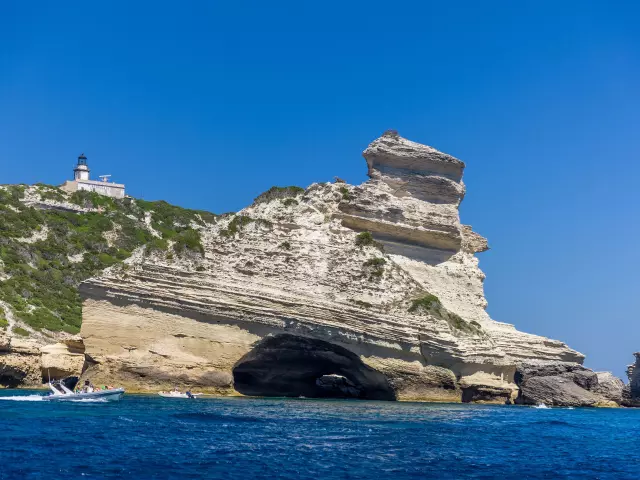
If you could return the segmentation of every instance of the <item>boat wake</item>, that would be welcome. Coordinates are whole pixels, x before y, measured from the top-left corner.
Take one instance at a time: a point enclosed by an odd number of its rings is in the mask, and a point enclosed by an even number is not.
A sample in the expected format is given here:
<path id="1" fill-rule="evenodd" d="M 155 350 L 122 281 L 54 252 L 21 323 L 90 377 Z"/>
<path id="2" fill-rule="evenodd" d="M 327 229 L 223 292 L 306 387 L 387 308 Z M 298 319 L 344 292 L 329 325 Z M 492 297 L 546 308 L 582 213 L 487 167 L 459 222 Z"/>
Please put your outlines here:
<path id="1" fill-rule="evenodd" d="M 42 401 L 43 397 L 40 395 L 26 395 L 22 396 L 0 396 L 0 400 L 13 401 L 27 401 L 31 402 L 36 401 Z"/>
<path id="2" fill-rule="evenodd" d="M 36 402 L 43 401 L 44 397 L 41 395 L 23 395 L 21 396 L 0 396 L 0 401 L 7 401 L 30 402 Z M 66 400 L 67 402 L 80 403 L 106 403 L 109 401 L 104 398 L 86 399 L 70 399 Z"/>

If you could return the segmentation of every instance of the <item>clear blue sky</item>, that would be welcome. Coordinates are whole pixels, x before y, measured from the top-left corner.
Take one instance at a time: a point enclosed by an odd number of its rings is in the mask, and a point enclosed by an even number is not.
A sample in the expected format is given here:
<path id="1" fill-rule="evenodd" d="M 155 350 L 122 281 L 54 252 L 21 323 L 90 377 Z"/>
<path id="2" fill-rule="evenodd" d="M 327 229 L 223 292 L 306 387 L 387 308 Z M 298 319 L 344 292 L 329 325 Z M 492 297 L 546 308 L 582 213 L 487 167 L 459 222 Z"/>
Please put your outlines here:
<path id="1" fill-rule="evenodd" d="M 434 146 L 466 161 L 468 194 L 462 205 L 462 220 L 490 239 L 491 251 L 480 255 L 491 316 L 523 330 L 560 339 L 587 355 L 587 366 L 622 373 L 640 344 L 639 173 L 640 93 L 640 12 L 637 2 L 546 1 L 530 2 L 382 2 L 303 2 L 4 2 L 0 7 L 0 183 L 60 183 L 69 177 L 77 154 L 86 152 L 93 174 L 110 174 L 127 185 L 129 194 L 219 212 L 238 210 L 271 185 L 306 185 L 339 176 L 354 184 L 366 180 L 361 150 L 387 128 L 397 129 L 404 137 Z"/>

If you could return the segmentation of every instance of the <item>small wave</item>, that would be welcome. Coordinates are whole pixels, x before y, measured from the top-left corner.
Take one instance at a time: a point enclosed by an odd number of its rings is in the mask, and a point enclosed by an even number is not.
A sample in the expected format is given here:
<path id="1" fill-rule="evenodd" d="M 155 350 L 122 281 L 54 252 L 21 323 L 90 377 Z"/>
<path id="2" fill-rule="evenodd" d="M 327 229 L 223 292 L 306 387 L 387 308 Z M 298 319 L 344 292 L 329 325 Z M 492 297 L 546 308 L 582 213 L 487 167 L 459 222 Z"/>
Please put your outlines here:
<path id="1" fill-rule="evenodd" d="M 43 397 L 40 395 L 25 395 L 23 396 L 0 396 L 0 400 L 15 401 L 42 401 Z"/>

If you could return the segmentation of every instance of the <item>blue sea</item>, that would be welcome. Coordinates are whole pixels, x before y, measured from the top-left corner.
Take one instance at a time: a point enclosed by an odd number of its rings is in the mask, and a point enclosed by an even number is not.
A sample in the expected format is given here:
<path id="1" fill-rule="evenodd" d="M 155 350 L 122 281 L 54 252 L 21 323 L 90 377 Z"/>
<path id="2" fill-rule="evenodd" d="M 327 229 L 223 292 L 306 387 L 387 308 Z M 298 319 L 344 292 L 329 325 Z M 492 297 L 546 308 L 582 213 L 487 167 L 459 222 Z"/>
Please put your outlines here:
<path id="1" fill-rule="evenodd" d="M 587 479 L 637 479 L 640 473 L 640 449 L 637 441 L 640 430 L 640 409 L 538 409 L 527 407 L 297 399 L 201 398 L 196 400 L 166 399 L 156 396 L 126 395 L 121 402 L 107 403 L 96 402 L 56 403 L 44 402 L 33 392 L 3 390 L 0 394 L 0 479 L 73 479 L 77 478 L 194 479 L 308 478 L 313 479 L 549 479 L 564 478 Z"/>

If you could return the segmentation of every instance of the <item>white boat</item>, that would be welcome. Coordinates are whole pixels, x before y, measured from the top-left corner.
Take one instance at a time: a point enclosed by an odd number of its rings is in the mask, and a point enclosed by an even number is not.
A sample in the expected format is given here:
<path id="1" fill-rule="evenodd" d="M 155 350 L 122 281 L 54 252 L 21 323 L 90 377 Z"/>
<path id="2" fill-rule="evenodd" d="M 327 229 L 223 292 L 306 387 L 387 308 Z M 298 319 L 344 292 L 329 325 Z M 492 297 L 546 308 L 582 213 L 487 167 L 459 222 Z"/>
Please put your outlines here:
<path id="1" fill-rule="evenodd" d="M 91 400 L 118 401 L 124 395 L 125 391 L 123 388 L 119 388 L 103 390 L 95 390 L 91 392 L 74 392 L 68 388 L 61 382 L 58 382 L 54 385 L 51 381 L 48 384 L 52 394 L 42 397 L 43 400 L 52 401 L 70 401 Z"/>
<path id="2" fill-rule="evenodd" d="M 543 403 L 533 406 L 533 408 L 542 409 L 547 409 L 551 407 L 549 407 Z"/>
<path id="3" fill-rule="evenodd" d="M 198 397 L 196 396 L 202 395 L 201 393 L 191 394 L 190 392 L 184 393 L 177 391 L 173 391 L 169 392 L 159 392 L 158 395 L 165 398 L 189 398 L 194 399 Z"/>

